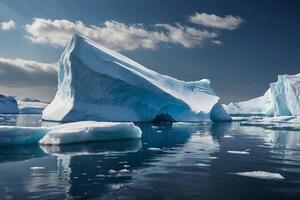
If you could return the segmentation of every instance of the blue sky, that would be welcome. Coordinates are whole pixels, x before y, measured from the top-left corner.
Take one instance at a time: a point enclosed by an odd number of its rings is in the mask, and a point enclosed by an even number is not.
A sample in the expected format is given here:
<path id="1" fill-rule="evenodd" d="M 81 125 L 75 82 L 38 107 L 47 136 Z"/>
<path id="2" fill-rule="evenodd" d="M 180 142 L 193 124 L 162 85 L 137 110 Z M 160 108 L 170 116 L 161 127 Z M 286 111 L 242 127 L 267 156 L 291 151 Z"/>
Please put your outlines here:
<path id="1" fill-rule="evenodd" d="M 184 80 L 198 80 L 204 78 L 209 78 L 216 93 L 226 102 L 243 100 L 262 95 L 269 86 L 269 82 L 275 82 L 278 74 L 295 74 L 300 72 L 300 58 L 299 54 L 300 38 L 300 2 L 283 0 L 257 0 L 247 1 L 229 0 L 225 1 L 215 0 L 154 0 L 150 1 L 132 0 L 25 0 L 0 0 L 0 93 L 22 96 L 32 96 L 44 99 L 52 99 L 56 89 L 56 79 L 54 63 L 58 61 L 66 41 L 71 33 L 79 31 L 111 48 L 117 50 L 153 70 Z"/>

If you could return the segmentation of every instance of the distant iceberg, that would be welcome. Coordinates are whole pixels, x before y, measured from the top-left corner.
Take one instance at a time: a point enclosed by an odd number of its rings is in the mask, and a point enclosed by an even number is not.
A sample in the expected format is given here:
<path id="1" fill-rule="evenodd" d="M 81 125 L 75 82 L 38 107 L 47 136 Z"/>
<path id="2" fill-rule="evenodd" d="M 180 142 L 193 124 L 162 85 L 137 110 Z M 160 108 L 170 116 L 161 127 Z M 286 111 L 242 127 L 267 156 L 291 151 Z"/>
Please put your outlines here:
<path id="1" fill-rule="evenodd" d="M 231 103 L 223 108 L 230 114 L 260 114 L 268 116 L 300 116 L 300 74 L 296 75 L 278 75 L 278 81 L 270 84 L 270 87 L 264 95 L 260 97 L 246 101 L 237 103 Z"/>
<path id="2" fill-rule="evenodd" d="M 41 114 L 44 109 L 48 106 L 48 103 L 41 101 L 37 99 L 31 98 L 16 98 L 17 102 L 20 115 L 21 114 Z"/>
<path id="3" fill-rule="evenodd" d="M 219 99 L 211 88 L 209 80 L 205 79 L 199 81 L 187 82 L 181 81 L 168 76 L 157 73 L 116 52 L 108 49 L 90 40 L 78 35 L 74 35 L 66 48 L 59 61 L 58 78 L 58 90 L 54 99 L 43 112 L 42 119 L 52 121 L 71 121 L 86 120 L 109 121 L 151 121 L 158 117 L 166 116 L 177 121 L 226 121 L 231 119 L 220 103 Z"/>
<path id="4" fill-rule="evenodd" d="M 0 114 L 41 114 L 42 112 L 48 104 L 48 103 L 40 101 L 41 100 L 30 98 L 21 98 L 9 96 L 5 96 L 0 94 Z"/>
<path id="5" fill-rule="evenodd" d="M 3 114 L 14 114 L 19 113 L 17 102 L 15 98 L 11 96 L 7 96 L 3 95 L 0 94 L 0 113 Z"/>

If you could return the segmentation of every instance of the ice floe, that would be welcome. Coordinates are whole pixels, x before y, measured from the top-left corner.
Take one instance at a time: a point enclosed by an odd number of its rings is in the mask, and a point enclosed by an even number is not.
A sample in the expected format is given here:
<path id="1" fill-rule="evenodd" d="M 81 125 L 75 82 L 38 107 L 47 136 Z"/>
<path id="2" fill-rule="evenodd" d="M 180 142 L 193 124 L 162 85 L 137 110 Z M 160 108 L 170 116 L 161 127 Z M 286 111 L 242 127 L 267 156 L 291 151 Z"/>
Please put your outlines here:
<path id="1" fill-rule="evenodd" d="M 31 127 L 9 126 L 0 126 L 0 145 L 32 144 L 34 143 L 38 143 L 46 145 L 53 145 L 75 143 L 98 141 L 116 140 L 129 139 L 134 139 L 141 138 L 142 133 L 139 127 L 130 122 L 123 123 L 111 122 L 81 121 L 83 122 L 78 122 L 68 123 L 60 125 L 49 127 Z"/>
<path id="2" fill-rule="evenodd" d="M 231 173 L 233 174 L 241 176 L 243 176 L 255 178 L 261 179 L 276 180 L 281 180 L 285 179 L 282 175 L 278 173 L 274 173 L 263 171 L 252 171 L 250 172 L 243 172 Z"/>

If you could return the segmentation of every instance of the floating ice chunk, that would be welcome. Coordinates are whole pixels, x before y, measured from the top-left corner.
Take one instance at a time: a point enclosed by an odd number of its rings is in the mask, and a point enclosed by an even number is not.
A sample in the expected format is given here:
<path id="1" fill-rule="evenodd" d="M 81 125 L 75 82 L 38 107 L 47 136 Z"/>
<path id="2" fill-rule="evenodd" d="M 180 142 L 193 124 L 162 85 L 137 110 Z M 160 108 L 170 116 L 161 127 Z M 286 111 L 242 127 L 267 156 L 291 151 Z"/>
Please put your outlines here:
<path id="1" fill-rule="evenodd" d="M 64 144 L 96 141 L 109 140 L 135 139 L 140 138 L 142 133 L 140 129 L 132 123 L 126 122 L 127 123 L 107 122 L 84 121 L 80 122 L 69 123 L 51 127 L 30 127 L 8 126 L 0 126 L 0 145 L 32 144 L 37 143 L 50 145 L 51 144 Z"/>
<path id="2" fill-rule="evenodd" d="M 203 163 L 199 163 L 195 165 L 202 167 L 208 167 L 212 165 L 210 164 Z"/>
<path id="3" fill-rule="evenodd" d="M 132 123 L 105 122 L 85 121 L 77 122 L 60 125 L 50 129 L 50 130 L 39 142 L 40 144 L 49 145 L 53 145 L 64 144 L 85 142 L 98 141 L 113 140 L 130 139 L 134 139 L 141 138 L 141 130 L 136 126 Z"/>
<path id="4" fill-rule="evenodd" d="M 224 135 L 224 138 L 233 138 L 233 136 L 231 135 Z"/>
<path id="5" fill-rule="evenodd" d="M 214 156 L 210 156 L 207 158 L 214 160 L 214 159 L 218 159 L 219 158 Z"/>
<path id="6" fill-rule="evenodd" d="M 123 169 L 118 171 L 120 172 L 118 173 L 129 173 L 131 171 L 127 169 Z"/>
<path id="7" fill-rule="evenodd" d="M 149 147 L 151 148 L 147 148 L 147 150 L 154 151 L 162 151 L 162 149 L 153 147 Z"/>
<path id="8" fill-rule="evenodd" d="M 107 172 L 110 174 L 114 174 L 119 173 L 115 170 L 111 169 Z"/>
<path id="9" fill-rule="evenodd" d="M 249 155 L 250 154 L 249 150 L 241 151 L 229 151 L 231 150 L 227 151 L 227 153 L 234 154 L 240 154 Z"/>
<path id="10" fill-rule="evenodd" d="M 42 170 L 46 168 L 44 167 L 38 166 L 34 166 L 29 168 L 32 170 Z"/>
<path id="11" fill-rule="evenodd" d="M 282 175 L 278 173 L 274 173 L 263 171 L 252 171 L 250 172 L 243 172 L 231 173 L 233 174 L 241 176 L 244 176 L 249 177 L 262 179 L 275 180 L 281 180 L 285 179 Z"/>

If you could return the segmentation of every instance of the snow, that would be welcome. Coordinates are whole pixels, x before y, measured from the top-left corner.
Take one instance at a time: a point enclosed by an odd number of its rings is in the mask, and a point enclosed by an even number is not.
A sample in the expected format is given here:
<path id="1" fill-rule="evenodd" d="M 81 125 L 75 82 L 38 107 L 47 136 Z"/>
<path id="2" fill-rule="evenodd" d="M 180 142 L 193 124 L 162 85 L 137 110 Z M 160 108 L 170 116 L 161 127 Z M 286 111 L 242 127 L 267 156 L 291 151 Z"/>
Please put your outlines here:
<path id="1" fill-rule="evenodd" d="M 249 172 L 242 172 L 232 173 L 236 175 L 249 177 L 262 179 L 275 180 L 281 180 L 285 179 L 282 175 L 278 173 L 274 173 L 263 171 L 253 171 Z"/>
<path id="2" fill-rule="evenodd" d="M 230 114 L 254 114 L 252 115 L 260 114 L 268 116 L 300 116 L 300 74 L 295 75 L 279 75 L 277 82 L 270 84 L 270 87 L 264 95 L 260 97 L 246 101 L 237 103 L 231 103 L 223 108 Z"/>
<path id="3" fill-rule="evenodd" d="M 124 123 L 112 122 L 105 122 L 85 121 L 79 122 L 69 123 L 57 126 L 54 128 L 50 128 L 50 130 L 39 142 L 39 144 L 50 145 L 66 144 L 75 143 L 87 142 L 98 141 L 115 140 L 130 139 L 134 139 L 141 138 L 142 133 L 140 129 L 131 122 Z"/>
<path id="4" fill-rule="evenodd" d="M 157 116 L 161 114 L 167 114 L 177 121 L 229 121 L 230 117 L 219 102 L 219 99 L 211 88 L 209 80 L 205 79 L 198 81 L 187 82 L 175 79 L 171 77 L 157 73 L 118 53 L 104 47 L 90 40 L 75 34 L 59 60 L 58 78 L 58 90 L 54 99 L 50 104 L 43 112 L 43 119 L 51 121 L 67 121 L 90 120 L 113 121 L 151 121 Z"/>
<path id="5" fill-rule="evenodd" d="M 15 114 L 19 112 L 17 104 L 17 102 L 14 97 L 9 96 L 5 96 L 0 94 L 0 113 L 3 114 Z"/>
<path id="6" fill-rule="evenodd" d="M 122 123 L 112 122 L 80 121 L 82 122 L 78 122 L 68 123 L 60 125 L 49 127 L 31 127 L 9 126 L 0 126 L 0 145 L 34 144 L 38 143 L 48 145 L 53 145 L 74 143 L 87 142 L 109 140 L 135 139 L 140 138 L 142 133 L 140 129 L 131 122 Z"/>

